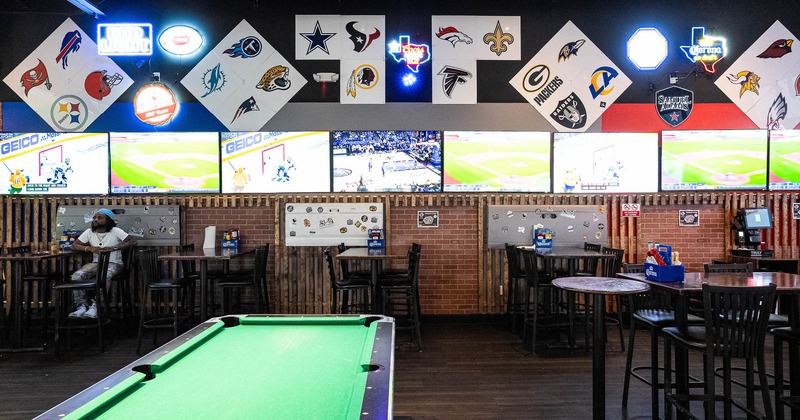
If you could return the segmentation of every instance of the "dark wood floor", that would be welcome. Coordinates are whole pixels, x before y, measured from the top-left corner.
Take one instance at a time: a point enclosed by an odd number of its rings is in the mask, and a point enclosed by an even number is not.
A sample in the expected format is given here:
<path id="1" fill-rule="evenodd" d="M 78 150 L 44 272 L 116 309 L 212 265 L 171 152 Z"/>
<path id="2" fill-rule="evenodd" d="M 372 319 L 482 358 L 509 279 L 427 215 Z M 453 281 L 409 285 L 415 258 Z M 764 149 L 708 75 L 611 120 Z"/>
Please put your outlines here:
<path id="1" fill-rule="evenodd" d="M 509 331 L 500 320 L 470 319 L 466 320 L 432 320 L 423 325 L 424 350 L 418 353 L 407 342 L 408 336 L 398 331 L 394 389 L 394 414 L 397 419 L 591 419 L 591 354 L 584 351 L 569 355 L 543 357 L 531 354 L 523 348 L 520 338 Z M 118 338 L 101 355 L 93 344 L 56 357 L 51 349 L 41 353 L 0 354 L 0 419 L 30 419 L 136 359 L 135 351 L 136 339 L 129 337 Z M 620 406 L 626 353 L 620 353 L 615 329 L 610 328 L 607 352 L 607 419 L 650 419 L 649 390 L 640 382 L 633 382 L 627 414 Z M 650 356 L 646 332 L 638 334 L 635 362 L 643 365 Z M 768 339 L 767 364 L 772 367 L 772 345 Z M 742 397 L 743 392 L 735 386 L 734 391 Z M 740 413 L 734 418 L 745 418 Z"/>

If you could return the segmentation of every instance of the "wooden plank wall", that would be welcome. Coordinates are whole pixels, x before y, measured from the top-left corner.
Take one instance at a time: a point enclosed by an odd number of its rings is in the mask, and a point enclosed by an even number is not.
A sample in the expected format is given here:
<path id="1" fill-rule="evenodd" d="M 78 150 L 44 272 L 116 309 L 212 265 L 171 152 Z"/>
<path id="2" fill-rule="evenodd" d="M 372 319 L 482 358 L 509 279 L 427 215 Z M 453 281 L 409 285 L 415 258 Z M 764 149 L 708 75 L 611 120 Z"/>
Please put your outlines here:
<path id="1" fill-rule="evenodd" d="M 55 229 L 55 216 L 58 205 L 85 205 L 108 206 L 137 205 L 179 205 L 186 208 L 264 207 L 267 213 L 272 210 L 275 236 L 272 248 L 275 262 L 271 270 L 272 283 L 269 287 L 274 312 L 293 313 L 326 313 L 330 304 L 330 279 L 319 247 L 285 247 L 282 236 L 283 218 L 282 210 L 286 202 L 346 203 L 351 202 L 384 202 L 387 232 L 391 233 L 390 217 L 393 208 L 404 207 L 440 208 L 454 206 L 469 206 L 477 209 L 475 238 L 481 245 L 477 263 L 478 312 L 488 314 L 505 312 L 507 285 L 504 250 L 487 249 L 483 230 L 486 206 L 491 205 L 595 205 L 607 215 L 608 245 L 626 250 L 626 263 L 643 260 L 637 236 L 638 218 L 621 217 L 621 205 L 625 203 L 640 203 L 645 211 L 648 206 L 703 205 L 718 205 L 724 208 L 726 225 L 741 207 L 769 206 L 775 216 L 774 228 L 766 232 L 765 239 L 777 257 L 798 259 L 798 222 L 792 219 L 792 203 L 800 202 L 800 192 L 775 193 L 757 192 L 701 192 L 695 193 L 669 193 L 630 195 L 501 194 L 325 194 L 303 195 L 203 195 L 199 196 L 63 197 L 0 196 L 1 219 L 0 238 L 4 247 L 30 243 L 34 249 L 46 249 Z M 725 230 L 725 253 L 735 246 L 731 230 Z M 181 230 L 185 235 L 187 222 L 183 216 Z M 2 271 L 4 278 L 11 278 L 7 266 Z M 7 303 L 8 287 L 2 296 Z M 391 234 L 387 241 L 391 246 Z"/>

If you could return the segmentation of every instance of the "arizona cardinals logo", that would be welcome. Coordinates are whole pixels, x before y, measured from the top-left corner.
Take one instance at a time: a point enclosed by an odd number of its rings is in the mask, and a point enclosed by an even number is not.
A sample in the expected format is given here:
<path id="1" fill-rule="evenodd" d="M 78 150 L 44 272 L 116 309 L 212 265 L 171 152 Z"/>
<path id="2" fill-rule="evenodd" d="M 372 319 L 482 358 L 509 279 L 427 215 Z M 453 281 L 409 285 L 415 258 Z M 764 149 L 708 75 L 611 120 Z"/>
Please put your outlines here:
<path id="1" fill-rule="evenodd" d="M 438 72 L 438 75 L 444 76 L 442 82 L 442 87 L 445 94 L 450 99 L 451 95 L 456 85 L 466 83 L 468 78 L 472 78 L 472 74 L 466 70 L 448 65 Z"/>
<path id="2" fill-rule="evenodd" d="M 784 94 L 779 94 L 771 106 L 768 113 L 767 128 L 771 130 L 780 130 L 784 128 L 781 122 L 787 114 L 787 104 L 783 95 Z"/>
<path id="3" fill-rule="evenodd" d="M 484 43 L 488 45 L 491 52 L 495 52 L 499 56 L 508 50 L 508 46 L 514 42 L 514 38 L 512 34 L 503 32 L 502 28 L 498 19 L 495 29 L 493 33 L 486 33 L 483 38 Z"/>
<path id="4" fill-rule="evenodd" d="M 558 55 L 558 61 L 559 63 L 562 59 L 566 61 L 571 57 L 577 55 L 578 51 L 585 42 L 583 39 L 579 39 L 579 40 L 567 43 L 561 49 Z"/>
<path id="5" fill-rule="evenodd" d="M 373 41 L 380 37 L 381 33 L 377 28 L 374 28 L 374 32 L 368 35 L 359 31 L 355 28 L 356 21 L 351 21 L 346 24 L 346 30 L 350 36 L 348 37 L 353 43 L 354 47 L 354 51 L 359 53 L 365 51 Z"/>
<path id="6" fill-rule="evenodd" d="M 741 85 L 740 92 L 740 99 L 745 91 L 752 91 L 757 95 L 759 94 L 758 90 L 759 86 L 760 76 L 751 71 L 741 71 L 735 75 L 731 74 L 726 77 L 732 83 Z"/>
<path id="7" fill-rule="evenodd" d="M 451 26 L 442 28 L 441 26 L 436 34 L 438 38 L 451 43 L 455 47 L 457 42 L 462 42 L 466 44 L 470 44 L 473 42 L 472 38 L 462 32 Z"/>
<path id="8" fill-rule="evenodd" d="M 256 36 L 246 36 L 237 43 L 234 44 L 229 48 L 223 51 L 223 54 L 227 54 L 232 58 L 240 57 L 241 58 L 251 58 L 259 55 L 262 49 L 262 43 Z"/>
<path id="9" fill-rule="evenodd" d="M 63 39 L 60 52 L 56 58 L 56 63 L 61 62 L 63 70 L 68 66 L 68 55 L 73 52 L 77 52 L 80 48 L 82 37 L 79 31 L 75 30 L 67 33 Z"/>
<path id="10" fill-rule="evenodd" d="M 253 111 L 260 111 L 260 109 L 257 105 L 256 101 L 252 95 L 251 97 L 244 101 L 237 109 L 231 122 L 232 123 L 238 118 L 245 113 Z"/>
<path id="11" fill-rule="evenodd" d="M 23 87 L 25 95 L 27 96 L 30 89 L 37 86 L 44 84 L 49 91 L 53 85 L 50 83 L 47 70 L 44 64 L 40 59 L 38 65 L 24 73 L 21 78 L 20 81 Z"/>
<path id="12" fill-rule="evenodd" d="M 790 52 L 793 41 L 792 39 L 779 39 L 774 42 L 763 52 L 756 57 L 760 58 L 779 58 Z"/>

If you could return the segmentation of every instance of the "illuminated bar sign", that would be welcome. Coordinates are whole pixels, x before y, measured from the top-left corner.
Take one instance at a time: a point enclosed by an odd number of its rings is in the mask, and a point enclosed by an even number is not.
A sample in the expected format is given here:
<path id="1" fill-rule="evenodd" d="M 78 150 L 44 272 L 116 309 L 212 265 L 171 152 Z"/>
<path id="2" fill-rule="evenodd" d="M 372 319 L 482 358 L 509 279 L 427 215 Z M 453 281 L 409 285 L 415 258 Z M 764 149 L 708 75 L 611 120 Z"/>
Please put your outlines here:
<path id="1" fill-rule="evenodd" d="M 691 45 L 680 47 L 690 61 L 702 63 L 707 73 L 715 73 L 715 64 L 727 55 L 726 39 L 721 37 L 705 36 L 705 27 L 692 27 L 692 38 Z"/>
<path id="2" fill-rule="evenodd" d="M 98 24 L 97 31 L 97 35 L 98 53 L 101 55 L 112 56 L 147 56 L 152 55 L 153 49 L 153 32 L 151 24 Z"/>
<path id="3" fill-rule="evenodd" d="M 398 63 L 405 62 L 407 67 L 414 72 L 417 72 L 420 65 L 430 60 L 431 56 L 430 51 L 430 47 L 426 44 L 414 44 L 410 42 L 410 37 L 407 35 L 401 35 L 398 41 L 391 42 L 388 46 L 389 52 Z"/>
<path id="4" fill-rule="evenodd" d="M 160 46 L 166 51 L 174 55 L 188 55 L 197 51 L 203 43 L 203 39 L 200 33 L 194 28 L 184 25 L 177 25 L 166 29 L 159 37 L 158 41 Z"/>
<path id="5" fill-rule="evenodd" d="M 159 83 L 153 83 L 143 86 L 135 95 L 133 103 L 135 116 L 141 121 L 147 124 L 154 125 L 161 125 L 166 124 L 172 120 L 178 111 L 178 103 L 174 94 L 167 86 Z"/>

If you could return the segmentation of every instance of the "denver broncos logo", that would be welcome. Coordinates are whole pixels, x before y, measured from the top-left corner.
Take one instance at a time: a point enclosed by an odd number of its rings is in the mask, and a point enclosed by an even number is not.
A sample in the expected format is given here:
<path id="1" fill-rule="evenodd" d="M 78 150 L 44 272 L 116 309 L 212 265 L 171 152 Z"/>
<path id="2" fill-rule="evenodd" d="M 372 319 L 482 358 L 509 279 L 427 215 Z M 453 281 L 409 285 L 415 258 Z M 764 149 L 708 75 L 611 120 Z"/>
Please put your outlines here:
<path id="1" fill-rule="evenodd" d="M 279 90 L 286 90 L 291 86 L 291 82 L 288 78 L 289 69 L 283 66 L 278 65 L 271 68 L 265 72 L 260 81 L 255 87 L 268 92 Z"/>
<path id="2" fill-rule="evenodd" d="M 726 77 L 732 83 L 741 85 L 739 97 L 741 98 L 745 91 L 751 91 L 758 95 L 759 95 L 759 90 L 758 92 L 760 78 L 757 74 L 751 71 L 741 71 L 735 75 L 731 74 Z"/>
<path id="3" fill-rule="evenodd" d="M 451 26 L 442 28 L 441 26 L 436 34 L 438 38 L 451 43 L 455 47 L 457 42 L 462 42 L 466 44 L 470 44 L 473 42 L 472 38 L 462 32 Z"/>

